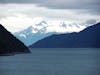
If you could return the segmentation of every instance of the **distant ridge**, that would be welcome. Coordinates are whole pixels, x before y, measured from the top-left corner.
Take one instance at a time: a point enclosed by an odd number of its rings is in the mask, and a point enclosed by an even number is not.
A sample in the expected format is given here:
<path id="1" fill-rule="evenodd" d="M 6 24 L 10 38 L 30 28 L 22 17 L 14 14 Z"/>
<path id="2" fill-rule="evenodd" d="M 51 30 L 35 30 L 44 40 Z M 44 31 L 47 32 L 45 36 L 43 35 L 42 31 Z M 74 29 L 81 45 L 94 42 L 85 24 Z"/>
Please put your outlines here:
<path id="1" fill-rule="evenodd" d="M 49 37 L 45 38 L 41 40 L 40 40 L 34 44 L 33 44 L 29 47 L 34 48 L 100 48 L 100 23 L 98 23 L 96 24 L 91 26 L 78 33 L 63 34 L 59 35 L 53 35 Z"/>
<path id="2" fill-rule="evenodd" d="M 21 42 L 9 32 L 0 24 L 0 55 L 6 55 L 20 53 L 29 53 L 30 52 L 28 48 Z"/>

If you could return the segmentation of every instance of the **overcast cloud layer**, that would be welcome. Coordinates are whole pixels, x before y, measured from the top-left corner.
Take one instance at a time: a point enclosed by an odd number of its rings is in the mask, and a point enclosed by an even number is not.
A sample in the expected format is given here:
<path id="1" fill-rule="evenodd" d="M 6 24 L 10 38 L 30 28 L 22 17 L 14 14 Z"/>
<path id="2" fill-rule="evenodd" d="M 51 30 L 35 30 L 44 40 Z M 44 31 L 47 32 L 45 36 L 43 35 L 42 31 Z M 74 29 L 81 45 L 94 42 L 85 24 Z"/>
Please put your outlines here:
<path id="1" fill-rule="evenodd" d="M 9 30 L 14 31 L 15 27 L 16 29 L 16 31 L 23 29 L 23 25 L 25 28 L 28 27 L 30 25 L 34 24 L 33 20 L 35 19 L 39 20 L 41 19 L 37 19 L 37 17 L 47 20 L 55 20 L 53 19 L 58 20 L 76 21 L 81 22 L 85 21 L 83 22 L 90 20 L 100 20 L 100 0 L 0 0 L 0 23 L 4 24 L 8 29 Z"/>
<path id="2" fill-rule="evenodd" d="M 30 3 L 37 4 L 41 6 L 52 8 L 56 8 L 61 9 L 59 8 L 64 9 L 69 9 L 71 8 L 76 9 L 78 8 L 83 9 L 81 8 L 85 9 L 89 8 L 90 9 L 99 9 L 100 7 L 100 0 L 0 0 L 0 3 Z"/>
<path id="3" fill-rule="evenodd" d="M 51 8 L 65 9 L 99 9 L 100 11 L 100 0 L 0 0 L 0 3 L 30 3 L 37 4 L 37 5 L 46 7 Z"/>
<path id="4" fill-rule="evenodd" d="M 29 3 L 25 4 L 21 4 L 9 3 L 7 4 L 0 4 L 0 19 L 3 18 L 8 17 L 19 16 L 17 15 L 23 16 L 23 15 L 34 18 L 35 17 L 40 17 L 53 18 L 57 18 L 58 20 L 58 18 L 62 19 L 71 20 L 78 20 L 76 21 L 80 20 L 81 22 L 81 20 L 96 19 L 100 19 L 100 14 L 98 10 L 96 12 L 96 9 L 51 9 L 44 7 L 40 7 L 35 4 L 27 4 Z"/>

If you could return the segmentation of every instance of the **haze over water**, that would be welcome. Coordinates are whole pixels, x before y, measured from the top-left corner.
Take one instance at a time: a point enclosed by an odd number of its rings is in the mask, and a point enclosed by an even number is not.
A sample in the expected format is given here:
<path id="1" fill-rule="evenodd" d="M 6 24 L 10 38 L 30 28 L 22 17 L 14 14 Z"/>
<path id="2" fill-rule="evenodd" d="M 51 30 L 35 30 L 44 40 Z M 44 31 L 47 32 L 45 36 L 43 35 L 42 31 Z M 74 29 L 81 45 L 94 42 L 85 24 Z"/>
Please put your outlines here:
<path id="1" fill-rule="evenodd" d="M 62 48 L 56 49 L 57 48 L 53 49 L 53 48 L 48 49 L 50 48 L 36 49 L 35 48 L 31 49 L 32 53 L 30 54 L 20 54 L 13 56 L 4 56 L 0 57 L 0 75 L 100 75 L 100 50 L 98 47 L 97 49 L 93 48 L 64 48 L 66 49 Z"/>

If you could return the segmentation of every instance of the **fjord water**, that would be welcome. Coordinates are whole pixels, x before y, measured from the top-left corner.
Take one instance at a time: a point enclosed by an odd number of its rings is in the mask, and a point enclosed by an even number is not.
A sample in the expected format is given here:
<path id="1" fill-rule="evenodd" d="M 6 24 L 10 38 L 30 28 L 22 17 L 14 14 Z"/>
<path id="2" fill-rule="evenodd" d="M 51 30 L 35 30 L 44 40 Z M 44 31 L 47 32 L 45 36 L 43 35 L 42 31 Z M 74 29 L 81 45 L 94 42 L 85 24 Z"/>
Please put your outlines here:
<path id="1" fill-rule="evenodd" d="M 0 75 L 100 75 L 100 50 L 99 48 L 95 49 L 97 48 L 64 48 L 66 49 L 62 48 L 58 48 L 60 49 L 54 48 L 56 49 L 50 48 L 41 48 L 43 49 L 39 48 L 40 49 L 32 48 L 34 49 L 30 49 L 32 53 L 30 54 L 20 54 L 13 56 L 1 56 L 0 59 Z"/>

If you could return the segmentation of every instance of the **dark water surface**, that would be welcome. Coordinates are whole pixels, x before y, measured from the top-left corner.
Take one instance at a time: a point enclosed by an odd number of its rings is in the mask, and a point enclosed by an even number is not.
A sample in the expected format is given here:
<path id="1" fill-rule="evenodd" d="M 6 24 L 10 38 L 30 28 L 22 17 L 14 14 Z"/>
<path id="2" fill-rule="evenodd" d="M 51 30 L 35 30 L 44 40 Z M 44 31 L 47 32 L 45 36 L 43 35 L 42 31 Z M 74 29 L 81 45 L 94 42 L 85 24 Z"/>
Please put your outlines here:
<path id="1" fill-rule="evenodd" d="M 32 53 L 30 54 L 20 54 L 13 56 L 1 56 L 0 59 L 0 75 L 100 75 L 100 51 L 99 47 L 98 49 L 92 48 L 94 49 L 86 48 L 71 48 L 61 49 L 63 48 L 59 49 L 54 49 L 50 48 L 52 49 L 31 49 Z"/>

